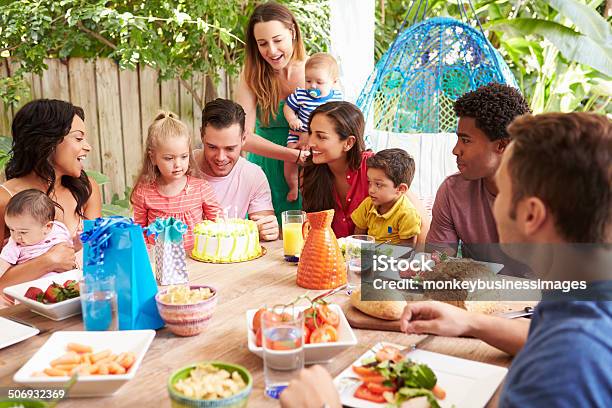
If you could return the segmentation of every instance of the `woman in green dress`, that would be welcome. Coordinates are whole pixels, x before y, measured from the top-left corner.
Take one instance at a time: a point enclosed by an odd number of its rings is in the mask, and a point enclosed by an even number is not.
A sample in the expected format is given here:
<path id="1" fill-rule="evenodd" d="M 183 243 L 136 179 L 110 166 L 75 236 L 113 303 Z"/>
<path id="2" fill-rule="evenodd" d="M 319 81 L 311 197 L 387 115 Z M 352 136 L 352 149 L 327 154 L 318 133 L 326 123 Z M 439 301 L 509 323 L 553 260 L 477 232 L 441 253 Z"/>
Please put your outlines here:
<path id="1" fill-rule="evenodd" d="M 284 99 L 298 87 L 304 87 L 304 65 L 307 58 L 298 24 L 290 11 L 285 7 L 276 3 L 272 2 L 258 5 L 249 19 L 246 36 L 246 53 L 245 64 L 237 91 L 236 101 L 244 108 L 246 115 L 246 141 L 244 149 L 249 151 L 248 160 L 262 166 L 271 187 L 273 205 L 280 224 L 280 215 L 284 210 L 301 209 L 301 198 L 292 202 L 287 202 L 288 187 L 284 178 L 283 161 L 292 161 L 302 164 L 309 152 L 286 148 L 289 126 L 283 115 Z"/>

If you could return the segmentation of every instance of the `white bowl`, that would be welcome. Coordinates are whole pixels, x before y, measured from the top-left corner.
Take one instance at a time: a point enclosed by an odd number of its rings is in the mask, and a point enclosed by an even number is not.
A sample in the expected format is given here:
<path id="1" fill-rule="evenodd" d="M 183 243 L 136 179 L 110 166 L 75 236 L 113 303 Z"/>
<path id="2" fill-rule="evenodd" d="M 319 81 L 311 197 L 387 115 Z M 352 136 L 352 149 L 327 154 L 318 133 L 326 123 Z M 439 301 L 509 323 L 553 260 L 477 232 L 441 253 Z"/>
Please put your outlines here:
<path id="1" fill-rule="evenodd" d="M 339 318 L 338 333 L 338 342 L 307 344 L 304 345 L 304 352 L 305 364 L 324 363 L 328 362 L 333 359 L 336 355 L 348 348 L 357 344 L 357 339 L 344 314 L 340 306 L 336 304 L 329 304 L 329 308 L 338 314 Z M 263 359 L 263 347 L 256 346 L 256 339 L 252 329 L 252 321 L 254 316 L 258 309 L 249 309 L 246 313 L 246 317 L 248 332 L 248 350 Z M 298 306 L 297 309 L 304 310 L 308 306 Z"/>
<path id="2" fill-rule="evenodd" d="M 31 281 L 4 288 L 4 293 L 14 298 L 25 305 L 34 312 L 53 320 L 58 321 L 81 313 L 81 307 L 80 296 L 75 298 L 69 299 L 53 304 L 46 304 L 24 297 L 29 287 L 38 287 L 44 292 L 50 284 L 54 282 L 62 284 L 68 280 L 80 280 L 82 277 L 82 271 L 78 269 L 73 270 Z"/>
<path id="3" fill-rule="evenodd" d="M 33 376 L 34 373 L 39 372 L 50 366 L 51 361 L 67 353 L 67 343 L 76 343 L 91 346 L 94 352 L 98 352 L 109 349 L 115 354 L 126 352 L 133 352 L 137 358 L 126 374 L 108 375 L 92 375 L 79 377 L 69 392 L 69 397 L 93 397 L 113 395 L 122 386 L 134 377 L 155 335 L 155 330 L 133 330 L 131 331 L 60 331 L 53 333 L 42 347 L 31 357 L 29 361 L 16 372 L 13 379 L 16 383 L 24 384 L 36 389 L 53 388 L 62 388 L 71 377 L 65 376 L 52 377 L 44 376 Z"/>

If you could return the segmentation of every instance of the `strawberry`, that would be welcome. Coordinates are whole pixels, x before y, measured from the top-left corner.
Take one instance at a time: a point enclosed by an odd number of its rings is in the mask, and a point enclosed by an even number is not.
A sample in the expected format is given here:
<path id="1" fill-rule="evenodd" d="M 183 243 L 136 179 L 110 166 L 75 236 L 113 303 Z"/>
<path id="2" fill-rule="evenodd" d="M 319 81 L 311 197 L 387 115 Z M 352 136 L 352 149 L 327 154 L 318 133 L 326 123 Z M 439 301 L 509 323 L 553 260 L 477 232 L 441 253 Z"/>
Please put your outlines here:
<path id="1" fill-rule="evenodd" d="M 39 296 L 43 296 L 43 292 L 40 288 L 36 287 L 29 287 L 24 296 L 27 298 L 34 300 L 38 300 Z"/>
<path id="2" fill-rule="evenodd" d="M 67 280 L 63 285 L 64 288 L 70 291 L 74 291 L 78 292 L 79 290 L 79 285 L 78 281 L 74 280 Z"/>
<path id="3" fill-rule="evenodd" d="M 55 303 L 60 302 L 65 299 L 64 288 L 60 285 L 54 282 L 45 290 L 44 296 L 44 303 Z"/>

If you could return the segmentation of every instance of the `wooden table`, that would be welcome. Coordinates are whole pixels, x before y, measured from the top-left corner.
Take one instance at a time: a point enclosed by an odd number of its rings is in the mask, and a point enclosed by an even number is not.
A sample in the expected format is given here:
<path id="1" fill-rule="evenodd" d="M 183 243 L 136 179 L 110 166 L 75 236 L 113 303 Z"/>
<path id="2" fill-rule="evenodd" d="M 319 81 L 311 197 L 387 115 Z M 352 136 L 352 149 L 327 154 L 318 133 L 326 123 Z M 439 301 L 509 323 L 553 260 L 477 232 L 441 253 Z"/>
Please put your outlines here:
<path id="1" fill-rule="evenodd" d="M 249 407 L 275 406 L 274 402 L 264 395 L 263 365 L 261 359 L 248 351 L 245 311 L 265 304 L 287 302 L 304 293 L 305 289 L 296 286 L 296 266 L 286 263 L 282 255 L 282 240 L 263 245 L 267 248 L 267 254 L 261 258 L 249 262 L 225 265 L 200 263 L 189 259 L 188 264 L 191 284 L 208 284 L 218 289 L 220 297 L 210 325 L 200 336 L 183 338 L 175 336 L 166 329 L 159 330 L 145 357 L 134 379 L 121 388 L 115 396 L 102 398 L 73 399 L 62 402 L 61 407 L 113 407 L 137 406 L 148 407 L 170 407 L 166 384 L 169 376 L 174 370 L 194 362 L 206 360 L 221 360 L 243 365 L 252 373 L 254 380 L 253 390 L 249 400 Z M 52 332 L 60 330 L 83 330 L 81 315 L 58 322 L 37 315 L 20 305 L 0 311 L 0 316 L 14 316 L 37 326 L 43 333 L 0 351 L 0 386 L 18 386 L 11 380 L 14 374 L 45 342 Z M 476 339 L 435 337 L 423 349 L 506 367 L 512 360 L 508 355 Z M 418 340 L 421 336 L 398 333 L 355 329 L 358 345 L 340 354 L 325 367 L 335 376 L 381 339 L 400 344 L 409 345 Z M 341 293 L 334 296 L 329 300 L 341 303 L 347 300 L 346 295 Z M 498 390 L 490 405 L 497 399 Z M 312 291 L 316 295 L 324 291 Z"/>

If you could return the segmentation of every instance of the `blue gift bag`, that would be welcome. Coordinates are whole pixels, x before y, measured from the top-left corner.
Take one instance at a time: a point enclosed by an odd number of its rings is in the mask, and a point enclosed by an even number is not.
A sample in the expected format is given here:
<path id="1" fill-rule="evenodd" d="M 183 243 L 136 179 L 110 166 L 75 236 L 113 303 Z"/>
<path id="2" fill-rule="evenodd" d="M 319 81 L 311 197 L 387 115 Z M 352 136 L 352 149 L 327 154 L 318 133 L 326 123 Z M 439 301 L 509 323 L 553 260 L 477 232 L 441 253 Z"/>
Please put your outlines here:
<path id="1" fill-rule="evenodd" d="M 92 221 L 86 220 L 84 224 L 84 232 L 80 235 L 83 243 L 83 274 L 94 278 L 98 276 L 114 275 L 117 294 L 119 330 L 158 329 L 164 326 L 156 305 L 155 298 L 157 287 L 149 259 L 141 226 L 134 223 L 132 219 L 124 217 L 113 216 L 100 218 Z"/>

